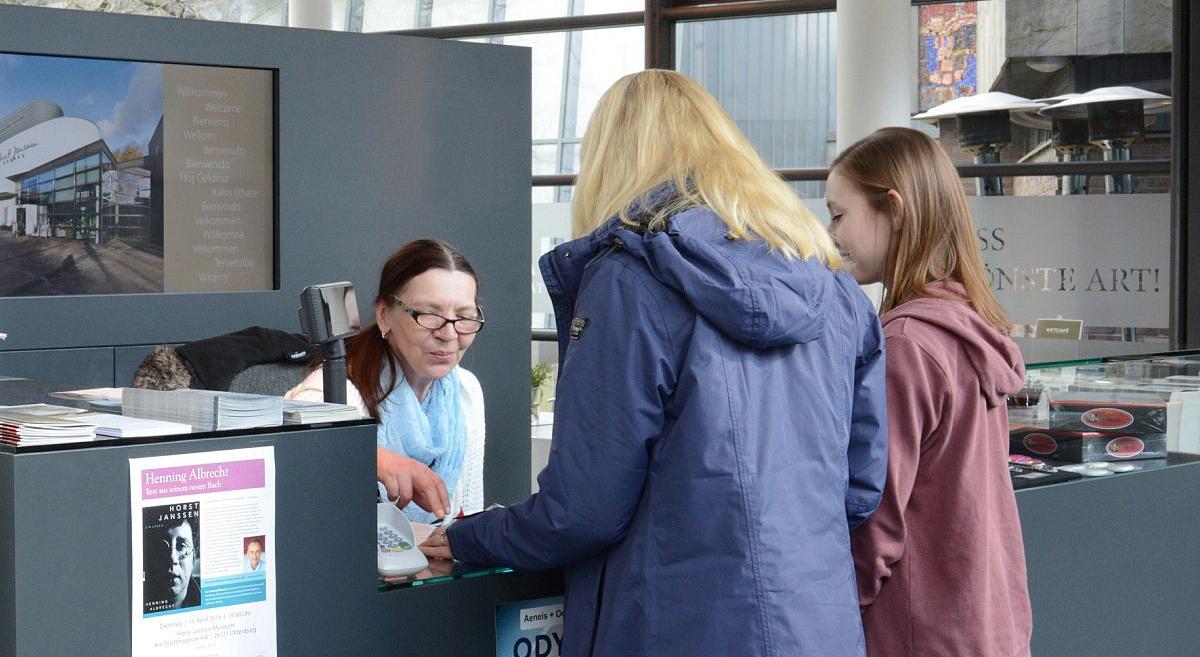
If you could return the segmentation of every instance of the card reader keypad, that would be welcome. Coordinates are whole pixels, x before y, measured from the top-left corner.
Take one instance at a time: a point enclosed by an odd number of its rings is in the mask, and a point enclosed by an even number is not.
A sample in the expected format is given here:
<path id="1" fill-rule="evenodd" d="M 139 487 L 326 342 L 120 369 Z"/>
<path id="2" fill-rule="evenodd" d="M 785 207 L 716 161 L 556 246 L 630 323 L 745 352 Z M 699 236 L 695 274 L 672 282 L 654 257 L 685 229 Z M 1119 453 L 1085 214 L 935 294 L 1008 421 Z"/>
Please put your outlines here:
<path id="1" fill-rule="evenodd" d="M 380 552 L 402 552 L 413 547 L 406 539 L 389 526 L 383 525 L 378 525 L 377 531 L 378 543 L 378 548 Z"/>

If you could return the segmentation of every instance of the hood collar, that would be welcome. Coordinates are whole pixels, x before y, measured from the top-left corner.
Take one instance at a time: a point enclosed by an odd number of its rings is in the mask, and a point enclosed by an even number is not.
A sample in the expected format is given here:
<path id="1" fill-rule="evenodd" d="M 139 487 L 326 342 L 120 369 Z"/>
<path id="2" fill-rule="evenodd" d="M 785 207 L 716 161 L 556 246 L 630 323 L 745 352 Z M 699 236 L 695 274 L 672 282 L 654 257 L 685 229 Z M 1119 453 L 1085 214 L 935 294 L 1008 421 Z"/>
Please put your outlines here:
<path id="1" fill-rule="evenodd" d="M 796 344 L 818 339 L 824 328 L 823 307 L 834 283 L 827 269 L 815 260 L 788 260 L 760 240 L 732 239 L 724 222 L 707 207 L 693 207 L 670 218 L 665 232 L 636 232 L 613 216 L 589 235 L 557 247 L 541 259 L 540 266 L 553 302 L 561 341 L 574 312 L 575 299 L 587 265 L 601 255 L 616 249 L 642 261 L 655 279 L 682 295 L 696 311 L 731 339 L 756 349 Z M 676 196 L 676 185 L 667 182 L 631 204 L 628 214 L 633 217 Z"/>
<path id="2" fill-rule="evenodd" d="M 885 327 L 892 322 L 904 318 L 911 318 L 943 330 L 953 335 L 965 351 L 969 363 L 976 373 L 980 386 L 980 391 L 987 401 L 989 407 L 995 407 L 1005 403 L 1006 396 L 1020 390 L 1025 378 L 1024 362 L 1018 347 L 1010 338 L 986 322 L 970 307 L 964 286 L 960 282 L 933 282 L 926 286 L 930 296 L 907 302 L 884 314 L 882 320 Z"/>

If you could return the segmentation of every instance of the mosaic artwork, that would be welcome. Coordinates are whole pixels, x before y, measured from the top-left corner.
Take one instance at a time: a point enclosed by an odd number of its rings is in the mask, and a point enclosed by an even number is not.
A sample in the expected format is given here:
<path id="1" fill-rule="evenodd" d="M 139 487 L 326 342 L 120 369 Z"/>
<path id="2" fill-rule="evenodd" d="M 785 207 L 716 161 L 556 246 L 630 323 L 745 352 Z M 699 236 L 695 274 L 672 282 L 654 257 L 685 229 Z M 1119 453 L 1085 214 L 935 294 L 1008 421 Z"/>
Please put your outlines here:
<path id="1" fill-rule="evenodd" d="M 919 6 L 918 83 L 920 112 L 958 97 L 977 93 L 976 54 L 977 11 L 975 1 Z"/>

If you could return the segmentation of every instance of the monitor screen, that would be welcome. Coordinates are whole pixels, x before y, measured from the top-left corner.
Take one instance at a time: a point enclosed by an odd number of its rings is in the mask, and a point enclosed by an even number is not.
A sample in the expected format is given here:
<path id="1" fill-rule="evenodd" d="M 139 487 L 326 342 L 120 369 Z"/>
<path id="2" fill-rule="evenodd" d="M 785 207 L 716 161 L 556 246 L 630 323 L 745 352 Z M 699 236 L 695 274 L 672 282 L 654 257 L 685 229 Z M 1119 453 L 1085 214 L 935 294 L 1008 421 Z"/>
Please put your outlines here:
<path id="1" fill-rule="evenodd" d="M 276 289 L 275 83 L 273 70 L 171 64 L 8 53 L 0 52 L 0 297 L 267 290 Z"/>

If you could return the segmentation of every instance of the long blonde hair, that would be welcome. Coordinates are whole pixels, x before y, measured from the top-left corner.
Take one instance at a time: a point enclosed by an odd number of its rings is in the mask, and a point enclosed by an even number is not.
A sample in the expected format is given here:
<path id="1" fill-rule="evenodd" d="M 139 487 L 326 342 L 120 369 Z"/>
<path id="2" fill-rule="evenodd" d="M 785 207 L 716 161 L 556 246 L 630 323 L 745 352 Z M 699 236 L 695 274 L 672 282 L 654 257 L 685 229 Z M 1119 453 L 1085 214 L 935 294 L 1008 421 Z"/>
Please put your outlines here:
<path id="1" fill-rule="evenodd" d="M 840 257 L 825 229 L 789 188 L 764 162 L 711 95 L 690 78 L 674 71 L 651 69 L 621 77 L 600 99 L 582 140 L 581 163 L 572 206 L 573 230 L 576 236 L 586 235 L 610 217 L 617 216 L 626 224 L 635 225 L 627 210 L 632 203 L 664 183 L 674 182 L 680 195 L 671 202 L 653 209 L 645 228 L 661 231 L 668 217 L 688 207 L 709 206 L 727 225 L 731 236 L 742 239 L 760 238 L 787 257 L 815 258 L 832 267 L 840 266 Z"/>
<path id="2" fill-rule="evenodd" d="M 964 285 L 970 306 L 989 324 L 1006 333 L 1012 328 L 1002 308 L 989 287 L 972 220 L 960 179 L 951 161 L 942 148 L 929 136 L 914 129 L 892 127 L 880 129 L 850 146 L 836 158 L 831 166 L 866 194 L 875 210 L 890 216 L 897 210 L 889 204 L 888 190 L 896 190 L 902 201 L 900 228 L 891 246 L 887 261 L 893 275 L 880 311 L 884 312 L 913 299 L 932 296 L 925 286 L 936 281 L 955 281 Z"/>

